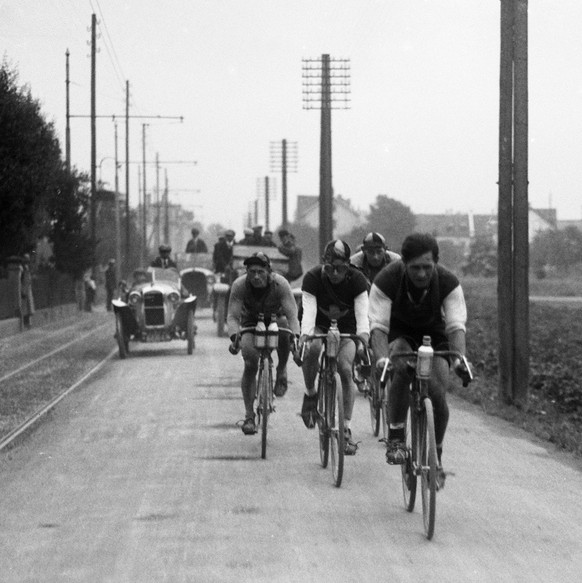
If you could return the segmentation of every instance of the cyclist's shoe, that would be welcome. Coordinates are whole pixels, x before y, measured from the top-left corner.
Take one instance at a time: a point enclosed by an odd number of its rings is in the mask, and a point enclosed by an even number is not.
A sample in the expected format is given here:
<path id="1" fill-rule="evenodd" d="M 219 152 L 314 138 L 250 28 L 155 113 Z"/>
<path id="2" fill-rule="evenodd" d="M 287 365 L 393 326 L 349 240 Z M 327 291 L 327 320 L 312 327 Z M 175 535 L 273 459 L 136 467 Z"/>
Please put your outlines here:
<path id="1" fill-rule="evenodd" d="M 356 383 L 357 388 L 360 393 L 365 394 L 367 391 L 367 383 L 366 379 L 358 379 L 357 378 Z"/>
<path id="2" fill-rule="evenodd" d="M 344 434 L 344 455 L 355 455 L 358 448 L 358 444 L 352 440 L 352 435 L 350 429 L 345 429 Z"/>
<path id="3" fill-rule="evenodd" d="M 389 439 L 387 443 L 386 460 L 388 464 L 395 465 L 403 465 L 406 461 L 407 455 L 407 451 L 405 443 L 403 441 L 395 439 Z"/>
<path id="4" fill-rule="evenodd" d="M 309 429 L 314 428 L 316 424 L 318 415 L 317 410 L 317 403 L 318 397 L 317 393 L 311 396 L 306 394 L 304 395 L 302 407 L 301 416 L 305 425 Z"/>
<path id="5" fill-rule="evenodd" d="M 242 425 L 242 430 L 245 435 L 252 435 L 256 433 L 257 432 L 255 423 L 254 416 L 252 417 L 247 417 L 244 421 Z"/>
<path id="6" fill-rule="evenodd" d="M 446 473 L 443 468 L 441 464 L 437 465 L 436 478 L 436 487 L 437 491 L 440 490 L 444 489 L 446 478 Z"/>
<path id="7" fill-rule="evenodd" d="M 286 372 L 282 372 L 281 374 L 277 374 L 277 376 L 274 387 L 274 393 L 276 397 L 282 397 L 286 394 L 288 386 Z"/>

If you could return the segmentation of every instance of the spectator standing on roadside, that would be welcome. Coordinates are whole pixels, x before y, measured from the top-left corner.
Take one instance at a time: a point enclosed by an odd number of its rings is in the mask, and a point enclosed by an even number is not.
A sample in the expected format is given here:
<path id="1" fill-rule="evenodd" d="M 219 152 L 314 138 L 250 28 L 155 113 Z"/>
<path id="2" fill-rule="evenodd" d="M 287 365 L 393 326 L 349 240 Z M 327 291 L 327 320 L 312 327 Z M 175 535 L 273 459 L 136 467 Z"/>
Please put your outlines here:
<path id="1" fill-rule="evenodd" d="M 31 327 L 30 317 L 35 313 L 33 294 L 32 291 L 32 275 L 30 269 L 30 255 L 26 253 L 22 256 L 21 271 L 21 291 L 22 319 L 23 324 L 27 328 Z"/>
<path id="2" fill-rule="evenodd" d="M 188 241 L 185 252 L 188 253 L 209 253 L 205 242 L 199 237 L 200 231 L 196 228 L 192 228 L 191 232 L 192 238 Z"/>
<path id="3" fill-rule="evenodd" d="M 281 253 L 289 258 L 287 274 L 285 275 L 286 279 L 290 282 L 302 276 L 303 272 L 301 260 L 302 260 L 302 249 L 296 245 L 295 238 L 287 229 L 281 229 L 278 234 L 282 244 L 278 246 L 278 249 Z"/>
<path id="4" fill-rule="evenodd" d="M 105 272 L 106 302 L 106 307 L 107 311 L 112 311 L 112 301 L 117 288 L 116 265 L 115 259 L 109 259 L 108 266 Z"/>
<path id="5" fill-rule="evenodd" d="M 93 305 L 95 301 L 96 287 L 96 283 L 91 273 L 86 273 L 84 277 L 85 306 L 85 312 L 91 312 Z"/>

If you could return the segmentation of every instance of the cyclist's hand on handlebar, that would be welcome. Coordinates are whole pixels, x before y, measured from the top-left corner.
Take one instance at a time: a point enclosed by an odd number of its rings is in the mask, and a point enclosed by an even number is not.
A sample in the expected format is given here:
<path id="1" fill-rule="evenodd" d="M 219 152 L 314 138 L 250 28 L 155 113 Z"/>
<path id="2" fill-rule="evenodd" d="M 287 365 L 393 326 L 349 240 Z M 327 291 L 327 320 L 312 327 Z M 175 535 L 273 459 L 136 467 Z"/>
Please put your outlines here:
<path id="1" fill-rule="evenodd" d="M 453 362 L 453 369 L 455 373 L 462 381 L 463 386 L 466 387 L 471 381 L 473 377 L 470 370 L 466 365 L 464 361 L 459 358 L 455 358 Z"/>
<path id="2" fill-rule="evenodd" d="M 234 334 L 230 336 L 231 343 L 228 348 L 229 352 L 234 355 L 238 354 L 240 350 L 240 338 L 238 334 Z"/>
<path id="3" fill-rule="evenodd" d="M 302 366 L 302 355 L 304 346 L 307 338 L 303 335 L 296 340 L 296 348 L 293 354 L 293 359 L 297 366 Z"/>

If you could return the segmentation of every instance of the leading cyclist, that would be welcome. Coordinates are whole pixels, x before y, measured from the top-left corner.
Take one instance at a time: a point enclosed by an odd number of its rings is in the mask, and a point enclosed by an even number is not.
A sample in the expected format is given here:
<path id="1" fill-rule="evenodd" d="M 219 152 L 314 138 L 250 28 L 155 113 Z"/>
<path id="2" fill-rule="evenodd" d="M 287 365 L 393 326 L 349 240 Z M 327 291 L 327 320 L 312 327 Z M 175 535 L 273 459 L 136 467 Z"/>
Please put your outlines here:
<path id="1" fill-rule="evenodd" d="M 290 286 L 284 277 L 272 271 L 269 257 L 261 252 L 256 252 L 243 261 L 248 273 L 237 278 L 232 285 L 228 308 L 227 322 L 231 345 L 228 349 L 235 355 L 240 347 L 244 363 L 244 369 L 241 382 L 241 387 L 245 409 L 245 419 L 242 426 L 243 434 L 250 435 L 256 433 L 253 405 L 256 389 L 256 379 L 258 368 L 259 353 L 255 347 L 253 334 L 244 334 L 239 338 L 239 328 L 255 326 L 259 319 L 259 314 L 264 314 L 266 325 L 270 322 L 272 313 L 276 315 L 278 326 L 290 329 L 298 337 L 300 329 L 297 314 L 297 305 Z M 290 339 L 288 334 L 280 334 L 277 348 L 278 360 L 274 391 L 276 396 L 282 397 L 287 389 L 287 373 L 286 368 L 290 350 Z"/>
<path id="2" fill-rule="evenodd" d="M 402 260 L 392 263 L 377 276 L 371 289 L 369 314 L 371 327 L 371 341 L 373 352 L 377 360 L 377 369 L 383 369 L 387 358 L 391 353 L 415 350 L 420 346 L 424 335 L 430 335 L 435 350 L 455 350 L 464 356 L 466 348 L 465 339 L 467 314 L 463 291 L 456 276 L 438 263 L 439 251 L 437 240 L 430 234 L 414 233 L 405 238 L 401 249 Z M 408 388 L 410 376 L 404 359 L 395 359 L 395 368 L 389 395 L 389 430 L 386 457 L 388 464 L 402 464 L 406 461 L 405 430 L 405 420 L 409 403 Z M 461 360 L 455 357 L 452 362 L 442 357 L 435 357 L 430 382 L 431 397 L 434 409 L 438 462 L 437 478 L 440 488 L 444 486 L 445 474 L 442 467 L 443 442 L 449 417 L 446 392 L 449 381 L 449 365 L 461 379 L 466 377 L 467 372 Z"/>
<path id="3" fill-rule="evenodd" d="M 342 240 L 335 240 L 327 243 L 323 256 L 323 264 L 313 268 L 304 275 L 302 286 L 302 300 L 303 312 L 301 324 L 301 334 L 297 354 L 299 354 L 308 335 L 327 332 L 332 319 L 336 319 L 340 333 L 358 334 L 365 346 L 369 341 L 368 300 L 366 280 L 362 273 L 350 265 L 350 246 Z M 352 339 L 342 338 L 338 355 L 338 371 L 343 389 L 345 440 L 345 455 L 355 455 L 358 446 L 352 439 L 350 424 L 354 405 L 355 391 L 352 375 L 352 366 L 357 350 L 361 352 L 362 346 L 357 347 Z M 302 366 L 306 389 L 301 414 L 307 428 L 313 428 L 315 424 L 317 404 L 317 391 L 314 385 L 318 370 L 318 360 L 321 348 L 321 340 L 313 340 L 307 350 Z"/>

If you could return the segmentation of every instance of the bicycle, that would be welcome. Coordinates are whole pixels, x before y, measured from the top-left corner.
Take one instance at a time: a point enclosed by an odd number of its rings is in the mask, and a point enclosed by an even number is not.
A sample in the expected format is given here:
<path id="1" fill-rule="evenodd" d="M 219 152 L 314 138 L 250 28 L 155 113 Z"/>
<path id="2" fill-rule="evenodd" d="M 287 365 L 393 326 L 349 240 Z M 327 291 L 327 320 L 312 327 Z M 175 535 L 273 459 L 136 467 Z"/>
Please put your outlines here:
<path id="1" fill-rule="evenodd" d="M 266 460 L 268 427 L 268 422 L 270 414 L 275 411 L 274 402 L 274 395 L 273 364 L 272 351 L 278 347 L 278 336 L 281 332 L 290 334 L 293 338 L 295 336 L 290 329 L 278 327 L 276 332 L 264 329 L 258 331 L 256 326 L 242 327 L 238 333 L 239 342 L 243 333 L 254 333 L 254 346 L 259 352 L 259 366 L 257 376 L 256 389 L 254 398 L 257 403 L 256 407 L 257 423 L 258 431 L 261 431 L 261 458 Z"/>
<path id="2" fill-rule="evenodd" d="M 417 488 L 417 480 L 420 476 L 423 521 L 425 534 L 430 541 L 434 534 L 436 515 L 437 470 L 438 461 L 432 400 L 429 395 L 430 379 L 432 368 L 432 358 L 429 366 L 420 370 L 418 356 L 418 351 L 396 352 L 387 359 L 379 382 L 384 386 L 385 395 L 389 394 L 389 385 L 394 368 L 390 359 L 401 358 L 413 358 L 414 362 L 408 360 L 407 365 L 413 376 L 410 383 L 410 405 L 405 425 L 407 455 L 405 463 L 401 465 L 403 499 L 406 510 L 411 513 L 415 507 Z M 434 351 L 433 356 L 460 358 L 468 374 L 468 379 L 462 383 L 465 387 L 473 379 L 469 363 L 465 356 L 456 351 L 449 350 L 445 351 Z"/>
<path id="3" fill-rule="evenodd" d="M 372 433 L 377 438 L 380 434 L 380 428 L 382 428 L 382 437 L 379 441 L 386 441 L 388 436 L 388 408 L 387 391 L 385 391 L 378 375 L 375 371 L 368 371 L 369 367 L 365 364 L 358 364 L 354 363 L 353 372 L 354 382 L 363 388 L 360 390 L 368 401 Z"/>
<path id="4" fill-rule="evenodd" d="M 322 341 L 322 346 L 319 358 L 318 379 L 318 388 L 317 419 L 319 440 L 320 460 L 323 468 L 328 467 L 330 456 L 333 480 L 336 487 L 340 487 L 343 477 L 345 440 L 343 390 L 341 383 L 337 383 L 337 356 L 339 351 L 341 339 L 348 338 L 361 343 L 361 339 L 355 334 L 340 333 L 337 324 L 337 320 L 332 319 L 331 324 L 327 333 L 319 333 L 306 336 L 299 362 L 303 362 L 307 342 L 318 339 Z M 370 362 L 367 347 L 365 347 L 366 362 Z"/>

